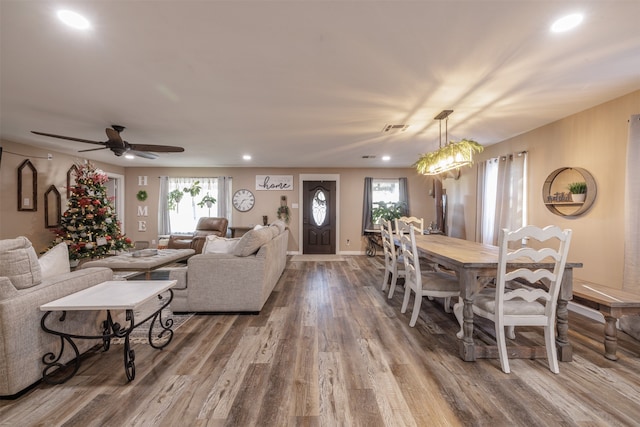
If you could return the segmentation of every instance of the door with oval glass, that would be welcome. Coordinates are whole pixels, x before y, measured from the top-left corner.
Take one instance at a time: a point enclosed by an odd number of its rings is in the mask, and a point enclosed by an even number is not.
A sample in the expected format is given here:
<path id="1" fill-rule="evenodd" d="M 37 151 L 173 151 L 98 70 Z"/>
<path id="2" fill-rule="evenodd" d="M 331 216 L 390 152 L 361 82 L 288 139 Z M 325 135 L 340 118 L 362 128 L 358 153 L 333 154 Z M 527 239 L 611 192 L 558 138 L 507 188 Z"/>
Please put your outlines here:
<path id="1" fill-rule="evenodd" d="M 336 181 L 303 181 L 303 254 L 335 254 L 336 248 Z"/>

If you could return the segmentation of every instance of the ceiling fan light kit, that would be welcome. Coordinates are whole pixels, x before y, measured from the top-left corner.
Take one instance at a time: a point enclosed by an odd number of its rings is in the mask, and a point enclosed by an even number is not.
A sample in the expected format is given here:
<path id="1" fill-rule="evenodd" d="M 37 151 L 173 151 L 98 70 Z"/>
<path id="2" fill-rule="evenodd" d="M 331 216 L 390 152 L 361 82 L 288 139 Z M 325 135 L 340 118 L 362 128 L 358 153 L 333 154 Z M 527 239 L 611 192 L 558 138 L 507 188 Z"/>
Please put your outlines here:
<path id="1" fill-rule="evenodd" d="M 112 125 L 112 128 L 106 128 L 105 131 L 109 140 L 103 142 L 52 134 L 34 131 L 30 132 L 39 135 L 97 145 L 103 145 L 99 148 L 79 150 L 79 152 L 86 152 L 106 149 L 110 149 L 116 156 L 122 156 L 123 154 L 132 155 L 143 158 L 152 159 L 159 158 L 157 153 L 184 152 L 184 148 L 175 146 L 156 145 L 144 144 L 131 144 L 121 138 L 120 134 L 126 127 L 118 125 Z"/>
<path id="2" fill-rule="evenodd" d="M 439 149 L 433 152 L 422 154 L 414 165 L 419 174 L 428 175 L 436 175 L 466 166 L 471 166 L 473 163 L 473 154 L 482 152 L 484 147 L 472 139 L 463 139 L 457 142 L 451 141 L 447 142 L 442 147 L 442 120 L 445 120 L 445 127 L 448 122 L 448 117 L 454 110 L 444 110 L 433 119 L 440 121 L 440 142 Z M 446 127 L 445 132 L 445 140 L 448 140 L 448 128 Z"/>

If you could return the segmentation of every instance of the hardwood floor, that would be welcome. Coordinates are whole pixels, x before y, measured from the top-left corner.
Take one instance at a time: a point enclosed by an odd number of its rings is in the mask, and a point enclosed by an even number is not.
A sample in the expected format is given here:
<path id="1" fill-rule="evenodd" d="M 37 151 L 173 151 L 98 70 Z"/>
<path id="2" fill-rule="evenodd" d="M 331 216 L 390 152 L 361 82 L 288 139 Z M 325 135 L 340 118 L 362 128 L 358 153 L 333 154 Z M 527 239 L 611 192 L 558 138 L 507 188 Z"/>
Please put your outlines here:
<path id="1" fill-rule="evenodd" d="M 545 359 L 511 361 L 512 374 L 503 374 L 498 360 L 463 361 L 458 357 L 457 324 L 453 315 L 444 313 L 439 302 L 425 300 L 415 329 L 408 326 L 411 309 L 401 315 L 402 289 L 389 301 L 380 290 L 383 271 L 380 257 L 352 256 L 341 262 L 291 262 L 260 315 L 196 315 L 176 332 L 173 342 L 162 352 L 136 343 L 136 379 L 127 384 L 122 364 L 122 346 L 114 345 L 110 351 L 88 353 L 77 375 L 65 384 L 53 386 L 40 384 L 17 400 L 0 402 L 0 424 L 13 426 L 56 425 L 81 426 L 178 426 L 300 426 L 455 426 L 460 425 L 497 426 L 597 426 L 638 425 L 640 421 L 640 343 L 621 333 L 617 363 L 603 358 L 602 325 L 573 313 L 570 318 L 570 338 L 574 348 L 574 361 L 560 364 L 560 375 L 551 374 Z M 542 329 L 520 328 L 517 341 L 543 344 Z"/>

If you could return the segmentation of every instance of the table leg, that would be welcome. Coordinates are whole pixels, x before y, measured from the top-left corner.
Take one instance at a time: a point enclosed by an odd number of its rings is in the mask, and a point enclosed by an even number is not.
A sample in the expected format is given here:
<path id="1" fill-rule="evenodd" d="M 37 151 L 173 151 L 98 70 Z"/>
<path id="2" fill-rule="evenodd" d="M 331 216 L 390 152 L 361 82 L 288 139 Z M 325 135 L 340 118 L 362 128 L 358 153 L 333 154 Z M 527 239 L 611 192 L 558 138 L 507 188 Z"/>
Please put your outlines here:
<path id="1" fill-rule="evenodd" d="M 556 345 L 558 360 L 565 362 L 569 362 L 572 361 L 572 347 L 568 339 L 568 331 L 569 325 L 568 316 L 568 302 L 572 297 L 572 289 L 573 273 L 572 269 L 566 269 L 564 273 L 556 310 L 556 329 L 557 333 L 556 340 Z"/>
<path id="2" fill-rule="evenodd" d="M 163 319 L 162 315 L 162 311 L 169 305 L 173 298 L 173 292 L 170 288 L 169 292 L 169 296 L 163 305 L 152 316 L 149 327 L 148 338 L 149 344 L 156 349 L 161 349 L 168 345 L 171 341 L 173 336 L 173 332 L 172 327 L 174 322 L 172 318 Z M 156 323 L 160 326 L 161 330 L 155 337 L 153 333 L 153 328 Z M 160 295 L 158 297 L 161 301 L 164 297 Z"/>
<path id="3" fill-rule="evenodd" d="M 107 311 L 107 321 L 113 333 L 113 336 L 124 338 L 124 348 L 123 352 L 125 373 L 129 382 L 135 378 L 135 353 L 133 349 L 131 349 L 130 342 L 130 332 L 136 327 L 133 310 L 129 309 L 126 312 L 126 320 L 129 327 L 123 328 L 117 323 L 113 322 L 110 310 Z"/>
<path id="4" fill-rule="evenodd" d="M 42 357 L 42 361 L 45 366 L 43 370 L 43 381 L 49 384 L 62 384 L 74 376 L 80 368 L 80 354 L 77 346 L 70 335 L 49 329 L 45 324 L 46 320 L 52 312 L 48 311 L 43 316 L 41 320 L 41 328 L 46 332 L 60 337 L 60 350 L 57 355 L 52 352 L 47 353 Z M 69 373 L 65 375 L 60 375 L 61 370 L 67 366 L 60 361 L 65 351 L 65 342 L 69 343 L 75 354 L 75 358 L 69 363 L 73 363 L 73 370 Z M 66 319 L 66 311 L 63 311 L 58 321 L 62 322 Z M 55 373 L 58 373 L 57 378 Z"/>
<path id="5" fill-rule="evenodd" d="M 463 337 L 459 344 L 460 356 L 464 361 L 476 361 L 475 346 L 473 339 L 473 300 L 472 296 L 475 289 L 476 273 L 465 269 L 461 272 L 459 272 L 461 295 L 464 305 L 463 310 Z"/>
<path id="6" fill-rule="evenodd" d="M 617 329 L 616 325 L 617 321 L 617 318 L 611 316 L 605 315 L 605 329 L 604 327 L 605 339 L 604 343 L 605 349 L 605 358 L 610 359 L 608 360 L 616 361 L 618 358 L 616 354 L 617 348 Z"/>

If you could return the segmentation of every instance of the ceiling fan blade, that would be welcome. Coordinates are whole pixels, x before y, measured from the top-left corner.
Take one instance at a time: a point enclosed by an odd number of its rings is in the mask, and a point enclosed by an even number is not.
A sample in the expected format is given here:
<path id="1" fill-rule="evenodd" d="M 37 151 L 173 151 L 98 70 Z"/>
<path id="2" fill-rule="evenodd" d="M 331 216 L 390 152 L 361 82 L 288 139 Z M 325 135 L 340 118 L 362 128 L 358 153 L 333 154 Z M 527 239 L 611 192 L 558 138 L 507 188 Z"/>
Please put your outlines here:
<path id="1" fill-rule="evenodd" d="M 92 144 L 105 145 L 105 143 L 103 142 L 89 140 L 71 137 L 52 134 L 34 131 L 30 131 L 35 134 L 62 139 L 74 141 L 88 143 Z"/>
<path id="2" fill-rule="evenodd" d="M 109 142 L 117 142 L 120 146 L 124 146 L 124 143 L 118 131 L 115 130 L 111 128 L 106 128 L 105 130 L 109 140 Z"/>
<path id="3" fill-rule="evenodd" d="M 184 148 L 175 146 L 156 145 L 138 144 L 129 144 L 132 150 L 142 151 L 163 152 L 184 152 Z"/>
<path id="4" fill-rule="evenodd" d="M 104 146 L 106 147 L 98 148 L 90 149 L 80 150 L 77 152 L 84 152 L 95 151 L 107 149 L 108 147 Z"/>
<path id="5" fill-rule="evenodd" d="M 155 159 L 159 157 L 157 154 L 149 152 L 134 150 L 130 150 L 126 153 L 128 154 L 132 154 L 138 157 L 149 159 Z"/>

